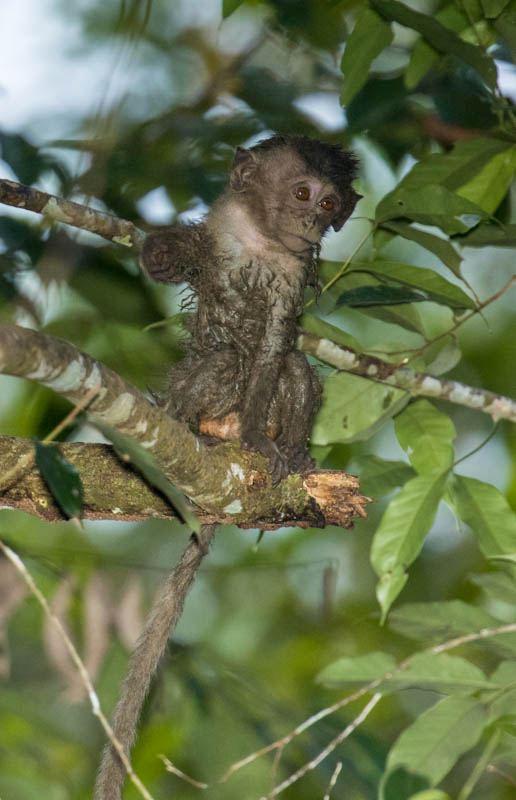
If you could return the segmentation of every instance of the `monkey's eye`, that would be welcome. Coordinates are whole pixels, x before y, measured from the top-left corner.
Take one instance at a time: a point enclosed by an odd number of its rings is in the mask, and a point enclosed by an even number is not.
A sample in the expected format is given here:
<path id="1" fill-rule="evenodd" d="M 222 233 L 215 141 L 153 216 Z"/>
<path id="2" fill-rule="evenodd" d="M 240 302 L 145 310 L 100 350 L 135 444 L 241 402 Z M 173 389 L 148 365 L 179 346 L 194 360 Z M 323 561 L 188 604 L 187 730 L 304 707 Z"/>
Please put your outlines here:
<path id="1" fill-rule="evenodd" d="M 320 206 L 326 211 L 331 211 L 333 210 L 335 205 L 334 200 L 330 197 L 324 197 L 319 203 Z"/>
<path id="2" fill-rule="evenodd" d="M 298 200 L 305 201 L 309 200 L 310 196 L 310 191 L 309 187 L 305 186 L 298 186 L 295 191 L 295 196 Z"/>

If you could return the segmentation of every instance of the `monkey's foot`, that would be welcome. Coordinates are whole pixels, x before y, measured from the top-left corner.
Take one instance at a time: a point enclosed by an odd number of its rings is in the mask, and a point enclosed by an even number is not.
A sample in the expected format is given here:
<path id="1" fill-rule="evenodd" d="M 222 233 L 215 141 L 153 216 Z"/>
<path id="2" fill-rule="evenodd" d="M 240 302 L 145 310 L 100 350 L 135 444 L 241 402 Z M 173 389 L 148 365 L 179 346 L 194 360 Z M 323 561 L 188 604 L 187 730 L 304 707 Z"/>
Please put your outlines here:
<path id="1" fill-rule="evenodd" d="M 269 472 L 271 475 L 272 486 L 276 486 L 290 473 L 287 456 L 280 450 L 274 441 L 264 434 L 257 431 L 249 431 L 241 435 L 241 446 L 245 449 L 258 452 L 269 459 L 270 463 L 269 468 Z"/>
<path id="2" fill-rule="evenodd" d="M 300 473 L 313 470 L 316 466 L 316 462 L 302 445 L 291 445 L 282 449 L 287 458 L 289 471 L 291 473 Z"/>

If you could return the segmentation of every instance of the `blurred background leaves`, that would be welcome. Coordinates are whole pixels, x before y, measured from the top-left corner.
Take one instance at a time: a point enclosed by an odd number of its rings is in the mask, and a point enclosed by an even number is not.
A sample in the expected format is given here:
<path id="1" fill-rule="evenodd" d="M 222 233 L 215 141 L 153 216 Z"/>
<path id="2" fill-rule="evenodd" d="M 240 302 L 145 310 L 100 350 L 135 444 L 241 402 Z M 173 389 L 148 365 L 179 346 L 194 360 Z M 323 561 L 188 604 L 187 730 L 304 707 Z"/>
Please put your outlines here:
<path id="1" fill-rule="evenodd" d="M 52 0 L 36 5 L 26 1 L 4 14 L 20 17 L 12 42 L 6 25 L 0 142 L 2 175 L 132 220 L 140 227 L 200 216 L 225 185 L 234 149 L 276 131 L 302 133 L 352 148 L 360 156 L 362 200 L 352 221 L 324 242 L 321 281 L 336 281 L 310 308 L 311 329 L 397 362 L 408 356 L 413 368 L 450 371 L 448 377 L 516 397 L 514 296 L 505 295 L 451 335 L 443 337 L 477 302 L 497 292 L 513 271 L 514 224 L 516 3 L 512 0 L 424 0 L 418 3 L 356 0 L 130 1 Z M 410 503 L 414 485 L 439 480 L 427 469 L 439 455 L 410 449 L 414 411 L 401 392 L 322 369 L 327 402 L 315 427 L 315 452 L 322 465 L 361 474 L 364 492 L 375 498 L 367 521 L 358 521 L 353 532 L 285 530 L 267 534 L 255 548 L 256 533 L 223 529 L 190 599 L 167 660 L 147 704 L 133 765 L 156 797 L 198 798 L 199 791 L 164 771 L 157 752 L 199 780 L 214 781 L 233 762 L 280 736 L 342 695 L 314 678 L 334 661 L 382 650 L 398 660 L 431 641 L 514 619 L 515 589 L 513 567 L 483 559 L 492 532 L 484 519 L 475 537 L 451 514 L 450 507 L 471 527 L 472 479 L 494 483 L 485 503 L 503 516 L 503 549 L 511 549 L 509 514 L 516 508 L 516 432 L 502 423 L 487 445 L 457 468 L 462 477 L 438 508 L 436 521 L 408 575 L 397 573 L 388 591 L 404 589 L 382 628 L 368 551 L 387 504 L 402 485 Z M 181 314 L 184 290 L 154 285 L 141 274 L 131 254 L 94 236 L 0 207 L 0 289 L 2 321 L 16 321 L 68 339 L 142 387 L 160 388 L 170 363 L 181 356 L 185 335 Z M 52 526 L 17 512 L 0 511 L 0 535 L 23 556 L 45 595 L 54 598 L 91 670 L 105 710 L 113 708 L 135 630 L 157 582 L 174 563 L 189 534 L 178 524 L 159 521 L 131 524 L 88 523 L 81 534 L 69 523 Z M 41 613 L 33 599 L 24 597 L 10 568 L 0 559 L 0 669 L 0 794 L 6 798 L 89 799 L 103 736 L 83 699 L 70 703 L 69 670 L 44 632 Z M 414 688 L 390 695 L 339 750 L 282 796 L 298 800 L 323 797 L 338 759 L 344 766 L 331 798 L 376 799 L 389 751 L 400 733 L 437 698 L 428 689 Z M 67 405 L 41 387 L 2 377 L 1 432 L 43 438 L 65 414 Z M 448 425 L 441 436 L 428 428 L 438 411 L 425 413 L 418 422 L 443 451 L 446 463 L 475 449 L 492 431 L 489 416 L 439 403 L 457 432 L 453 457 Z M 354 705 L 312 727 L 283 754 L 277 777 L 282 779 L 318 753 L 358 712 Z M 271 789 L 271 763 L 265 757 L 207 792 L 211 798 L 254 800 Z M 399 744 L 383 779 L 384 797 L 402 800 L 429 785 L 398 768 Z M 515 775 L 514 714 L 509 704 L 495 767 Z M 484 774 L 470 797 L 507 800 L 515 787 L 494 770 Z M 514 645 L 499 638 L 497 647 L 467 651 L 473 662 L 489 674 L 501 658 L 514 658 Z M 457 797 L 484 744 L 461 759 L 443 785 L 448 797 Z M 375 567 L 382 573 L 392 555 L 377 538 Z M 78 440 L 93 436 L 88 426 L 79 425 L 62 436 Z M 42 52 L 31 32 L 57 30 Z M 92 603 L 101 580 L 103 613 Z M 497 59 L 498 87 L 493 89 L 493 59 Z M 409 7 L 420 16 L 406 28 Z M 408 544 L 422 540 L 423 523 Z M 172 324 L 148 326 L 172 316 Z"/>

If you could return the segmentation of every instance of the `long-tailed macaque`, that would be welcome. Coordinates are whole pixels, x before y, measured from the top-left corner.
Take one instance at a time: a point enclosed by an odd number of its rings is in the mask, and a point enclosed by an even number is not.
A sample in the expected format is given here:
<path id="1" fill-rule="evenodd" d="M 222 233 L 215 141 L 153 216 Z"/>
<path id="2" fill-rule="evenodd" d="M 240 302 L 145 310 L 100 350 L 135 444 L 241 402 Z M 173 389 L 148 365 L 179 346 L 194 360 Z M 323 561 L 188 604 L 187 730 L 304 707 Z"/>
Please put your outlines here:
<path id="1" fill-rule="evenodd" d="M 198 429 L 203 420 L 219 420 L 233 413 L 239 417 L 241 446 L 268 456 L 273 485 L 290 473 L 308 470 L 314 465 L 306 447 L 321 393 L 318 377 L 296 345 L 296 321 L 301 311 L 305 286 L 317 286 L 317 258 L 322 237 L 331 226 L 338 231 L 351 214 L 360 196 L 351 188 L 357 165 L 353 156 L 340 148 L 304 137 L 276 135 L 249 149 L 238 149 L 230 172 L 228 188 L 219 198 L 203 222 L 186 225 L 177 224 L 147 235 L 140 258 L 144 269 L 156 280 L 166 283 L 189 282 L 198 299 L 191 327 L 191 338 L 186 357 L 171 369 L 168 388 L 159 399 L 166 412 Z M 177 615 L 170 610 L 178 606 L 178 580 L 168 578 L 158 595 L 132 658 L 120 701 L 114 715 L 114 732 L 128 755 L 134 738 L 139 711 Z M 97 800 L 120 800 L 125 771 L 113 747 L 106 747 L 95 794 Z"/>

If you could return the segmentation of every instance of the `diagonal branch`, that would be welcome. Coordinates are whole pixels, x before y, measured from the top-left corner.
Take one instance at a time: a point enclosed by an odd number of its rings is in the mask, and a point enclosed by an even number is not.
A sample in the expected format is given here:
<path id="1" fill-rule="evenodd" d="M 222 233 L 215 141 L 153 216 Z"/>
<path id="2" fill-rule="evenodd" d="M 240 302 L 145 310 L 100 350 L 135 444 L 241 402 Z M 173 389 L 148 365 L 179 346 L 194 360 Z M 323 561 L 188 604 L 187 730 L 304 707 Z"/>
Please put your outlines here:
<path id="1" fill-rule="evenodd" d="M 93 423 L 101 422 L 134 439 L 151 452 L 159 468 L 188 498 L 205 512 L 209 521 L 240 525 L 244 527 L 279 527 L 290 523 L 306 527 L 325 523 L 351 527 L 353 516 L 365 516 L 364 506 L 369 501 L 358 494 L 358 479 L 343 472 L 317 471 L 304 476 L 292 475 L 273 488 L 267 470 L 267 460 L 258 454 L 242 451 L 236 442 L 224 442 L 217 446 L 205 447 L 186 425 L 175 420 L 150 402 L 140 391 L 107 367 L 63 340 L 14 325 L 0 325 L 0 372 L 36 381 L 76 404 L 95 387 L 99 388 L 88 408 L 88 414 Z"/>
<path id="2" fill-rule="evenodd" d="M 481 411 L 491 416 L 494 421 L 505 419 L 516 423 L 516 401 L 489 391 L 469 386 L 453 380 L 439 378 L 426 373 L 417 372 L 406 367 L 386 362 L 374 356 L 358 353 L 352 349 L 298 328 L 298 337 L 297 344 L 299 349 L 340 370 L 347 372 L 394 387 L 407 390 L 412 396 L 425 396 L 448 401 L 466 407 Z"/>

